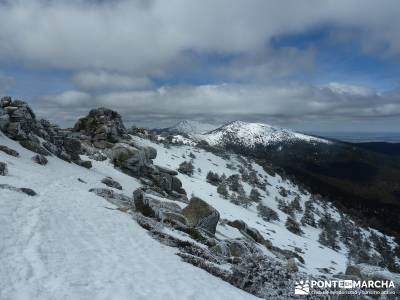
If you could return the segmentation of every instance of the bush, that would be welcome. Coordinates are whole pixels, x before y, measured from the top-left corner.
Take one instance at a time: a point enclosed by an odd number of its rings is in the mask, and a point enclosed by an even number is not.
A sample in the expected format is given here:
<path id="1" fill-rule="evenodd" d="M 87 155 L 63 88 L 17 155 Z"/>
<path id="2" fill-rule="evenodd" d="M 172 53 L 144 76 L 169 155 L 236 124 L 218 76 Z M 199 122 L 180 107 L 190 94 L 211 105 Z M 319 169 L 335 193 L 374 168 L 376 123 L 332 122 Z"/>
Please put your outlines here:
<path id="1" fill-rule="evenodd" d="M 189 176 L 192 176 L 194 172 L 194 167 L 191 161 L 184 161 L 179 165 L 178 172 L 185 174 Z"/>
<path id="2" fill-rule="evenodd" d="M 208 183 L 212 184 L 213 185 L 217 186 L 219 185 L 221 181 L 219 176 L 218 173 L 214 173 L 211 171 L 210 170 L 207 174 L 206 178 Z"/>
<path id="3" fill-rule="evenodd" d="M 265 221 L 269 222 L 274 221 L 279 221 L 279 217 L 277 212 L 269 207 L 264 205 L 260 203 L 257 206 L 258 215 Z"/>

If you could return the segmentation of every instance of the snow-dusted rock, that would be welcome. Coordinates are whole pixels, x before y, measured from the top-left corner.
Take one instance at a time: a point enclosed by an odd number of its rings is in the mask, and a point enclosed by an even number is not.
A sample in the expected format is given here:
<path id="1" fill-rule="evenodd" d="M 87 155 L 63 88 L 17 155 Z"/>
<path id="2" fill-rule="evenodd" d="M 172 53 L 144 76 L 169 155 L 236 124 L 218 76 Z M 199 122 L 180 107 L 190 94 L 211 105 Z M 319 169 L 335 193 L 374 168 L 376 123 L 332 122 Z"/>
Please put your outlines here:
<path id="1" fill-rule="evenodd" d="M 122 188 L 121 184 L 112 178 L 111 177 L 107 177 L 103 179 L 102 180 L 101 182 L 109 187 L 115 188 L 121 190 L 122 190 Z"/>
<path id="2" fill-rule="evenodd" d="M 19 153 L 15 150 L 3 145 L 0 145 L 0 151 L 12 156 L 17 157 L 19 157 Z"/>
<path id="3" fill-rule="evenodd" d="M 38 154 L 34 156 L 33 155 L 32 159 L 34 162 L 40 165 L 46 165 L 48 162 L 47 158 L 44 156 L 40 154 Z"/>
<path id="4" fill-rule="evenodd" d="M 219 212 L 205 201 L 196 197 L 192 197 L 188 205 L 182 210 L 182 214 L 188 219 L 190 225 L 199 227 L 207 231 L 212 234 L 215 234 L 217 224 L 219 220 L 220 216 Z"/>

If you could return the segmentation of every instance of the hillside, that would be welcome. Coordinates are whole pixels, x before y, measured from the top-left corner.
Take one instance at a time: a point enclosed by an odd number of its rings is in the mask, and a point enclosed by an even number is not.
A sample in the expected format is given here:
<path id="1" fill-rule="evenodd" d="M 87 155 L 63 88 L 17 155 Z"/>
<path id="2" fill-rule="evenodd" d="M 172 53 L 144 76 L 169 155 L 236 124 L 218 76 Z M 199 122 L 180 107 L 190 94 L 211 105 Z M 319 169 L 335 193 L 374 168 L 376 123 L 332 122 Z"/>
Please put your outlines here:
<path id="1" fill-rule="evenodd" d="M 293 293 L 295 282 L 307 278 L 354 278 L 354 270 L 361 270 L 357 276 L 362 280 L 366 263 L 370 273 L 379 278 L 389 278 L 400 284 L 399 276 L 391 271 L 399 272 L 398 244 L 394 238 L 360 223 L 330 201 L 262 165 L 255 158 L 194 144 L 188 145 L 140 130 L 135 134 L 128 133 L 119 114 L 106 108 L 93 109 L 71 129 L 66 130 L 37 118 L 25 102 L 7 100 L 1 103 L 6 122 L 0 134 L 0 239 L 2 243 L 0 250 L 0 299 L 167 299 L 254 299 L 258 297 L 268 299 L 296 299 Z M 310 295 L 308 299 L 324 299 L 317 295 Z"/>

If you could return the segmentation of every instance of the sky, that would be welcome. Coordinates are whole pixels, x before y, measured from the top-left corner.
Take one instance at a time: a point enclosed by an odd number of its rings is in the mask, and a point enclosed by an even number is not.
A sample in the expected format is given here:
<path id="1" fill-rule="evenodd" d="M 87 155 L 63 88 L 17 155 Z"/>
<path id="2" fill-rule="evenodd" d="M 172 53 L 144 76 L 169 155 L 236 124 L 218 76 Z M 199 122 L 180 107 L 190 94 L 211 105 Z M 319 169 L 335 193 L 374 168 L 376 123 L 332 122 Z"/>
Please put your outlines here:
<path id="1" fill-rule="evenodd" d="M 70 126 L 92 108 L 106 107 L 119 111 L 127 123 L 150 127 L 165 127 L 184 119 L 190 119 L 218 124 L 234 120 L 261 122 L 307 132 L 399 132 L 400 124 L 400 20 L 400 4 L 398 0 L 201 0 L 0 0 L 0 95 L 9 95 L 27 101 L 39 115 L 63 126 Z"/>

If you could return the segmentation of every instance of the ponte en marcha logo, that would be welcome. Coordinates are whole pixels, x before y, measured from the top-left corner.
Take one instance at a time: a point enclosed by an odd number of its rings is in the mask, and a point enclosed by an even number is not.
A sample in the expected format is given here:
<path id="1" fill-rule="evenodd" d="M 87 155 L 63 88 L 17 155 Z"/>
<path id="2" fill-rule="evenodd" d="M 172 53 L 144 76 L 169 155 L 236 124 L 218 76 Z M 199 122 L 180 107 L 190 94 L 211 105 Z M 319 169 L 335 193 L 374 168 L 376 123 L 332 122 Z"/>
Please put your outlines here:
<path id="1" fill-rule="evenodd" d="M 358 291 L 359 294 L 381 293 L 384 292 L 394 294 L 395 285 L 393 281 L 389 280 L 301 280 L 295 282 L 295 287 L 294 294 L 297 295 L 322 294 L 336 294 L 340 293 L 344 294 L 346 293 L 351 294 L 351 291 Z"/>

